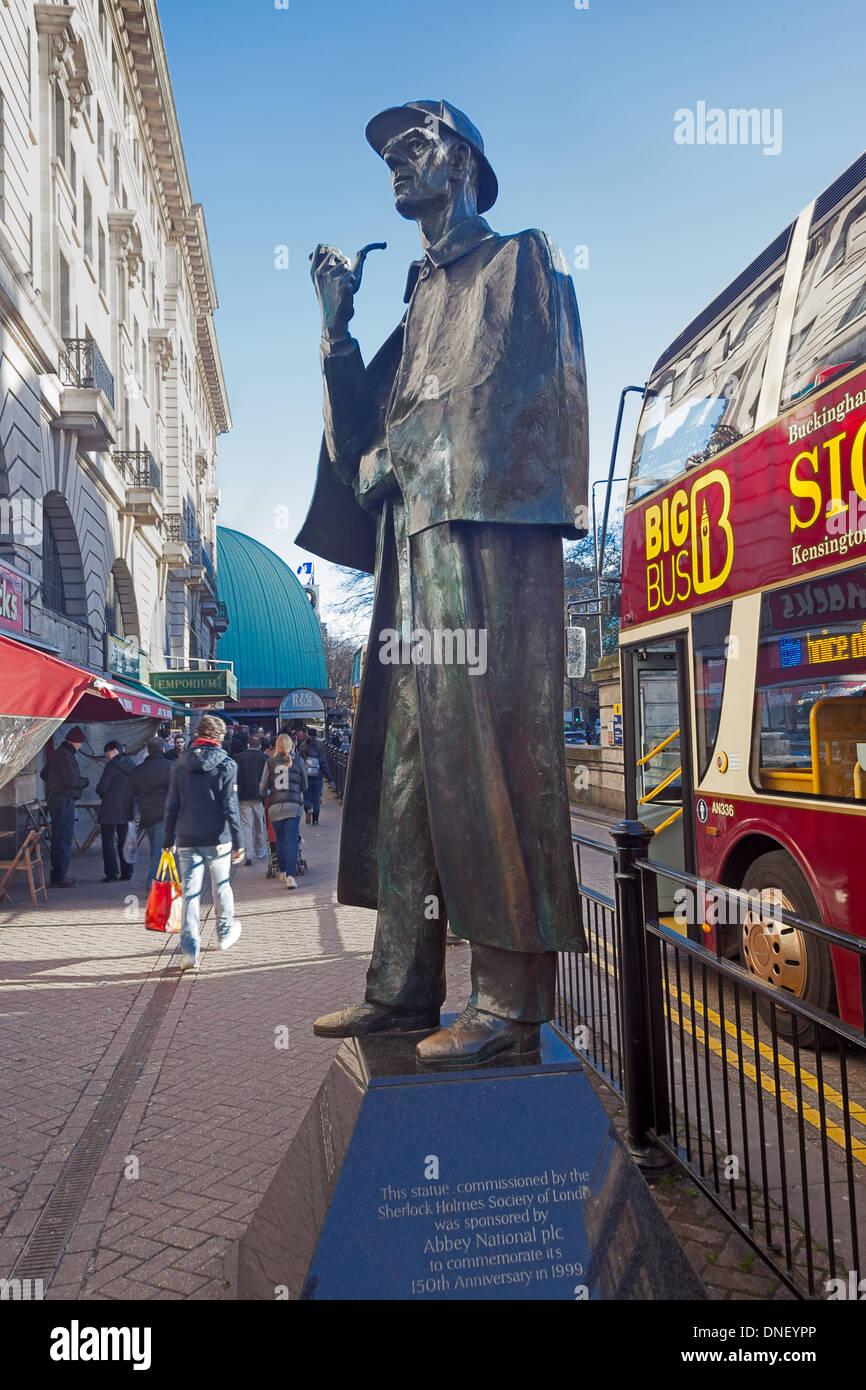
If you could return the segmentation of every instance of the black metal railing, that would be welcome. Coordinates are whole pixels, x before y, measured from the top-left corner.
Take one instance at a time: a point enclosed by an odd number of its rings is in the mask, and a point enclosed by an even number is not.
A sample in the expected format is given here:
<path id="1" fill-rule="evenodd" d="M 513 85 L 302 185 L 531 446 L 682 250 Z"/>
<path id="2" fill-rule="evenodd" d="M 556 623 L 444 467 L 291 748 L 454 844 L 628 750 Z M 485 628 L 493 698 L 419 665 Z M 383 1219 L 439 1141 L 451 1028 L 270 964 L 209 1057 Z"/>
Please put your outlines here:
<path id="1" fill-rule="evenodd" d="M 556 1024 L 626 1101 L 630 1146 L 650 1166 L 660 1155 L 678 1163 L 797 1297 L 828 1298 L 834 1280 L 859 1284 L 862 1235 L 858 1224 L 866 1203 L 866 1037 L 864 1030 L 765 982 L 723 954 L 723 931 L 715 930 L 711 950 L 704 924 L 708 900 L 716 922 L 742 925 L 755 912 L 833 953 L 850 1012 L 866 1020 L 866 942 L 790 913 L 775 902 L 698 879 L 647 859 L 651 833 L 635 822 L 624 822 L 612 832 L 617 842 L 614 898 L 600 889 L 580 859 L 587 849 L 609 858 L 610 850 L 577 836 L 579 889 L 590 952 L 560 957 Z M 676 885 L 677 915 L 658 912 L 659 881 L 668 897 Z"/>
<path id="2" fill-rule="evenodd" d="M 163 536 L 165 541 L 177 544 L 188 543 L 184 519 L 180 513 L 166 513 L 163 518 Z"/>
<path id="3" fill-rule="evenodd" d="M 203 542 L 201 547 L 202 553 L 202 557 L 201 561 L 212 587 L 216 592 L 217 581 L 215 568 L 210 547 L 207 542 Z"/>
<path id="4" fill-rule="evenodd" d="M 347 752 L 329 743 L 327 747 L 327 761 L 335 792 L 341 801 L 344 797 L 346 782 L 349 756 Z"/>
<path id="5" fill-rule="evenodd" d="M 131 486 L 141 488 L 151 488 L 158 492 L 161 492 L 161 470 L 149 451 L 114 450 L 112 456 L 115 464 Z"/>
<path id="6" fill-rule="evenodd" d="M 612 873 L 615 849 L 573 834 L 573 840 L 583 923 L 588 945 L 587 954 L 560 954 L 558 961 L 557 1012 L 556 1021 L 560 1029 L 619 1094 L 623 1093 L 623 1071 L 619 1032 L 621 1014 L 619 961 L 620 957 L 614 899 L 602 890 Z"/>
<path id="7" fill-rule="evenodd" d="M 64 350 L 61 355 L 59 367 L 59 375 L 64 385 L 88 389 L 100 389 L 114 408 L 114 378 L 94 339 L 90 338 L 64 338 Z"/>
<path id="8" fill-rule="evenodd" d="M 226 602 L 219 600 L 216 605 L 216 612 L 214 620 L 214 626 L 221 626 L 226 630 L 230 624 Z"/>

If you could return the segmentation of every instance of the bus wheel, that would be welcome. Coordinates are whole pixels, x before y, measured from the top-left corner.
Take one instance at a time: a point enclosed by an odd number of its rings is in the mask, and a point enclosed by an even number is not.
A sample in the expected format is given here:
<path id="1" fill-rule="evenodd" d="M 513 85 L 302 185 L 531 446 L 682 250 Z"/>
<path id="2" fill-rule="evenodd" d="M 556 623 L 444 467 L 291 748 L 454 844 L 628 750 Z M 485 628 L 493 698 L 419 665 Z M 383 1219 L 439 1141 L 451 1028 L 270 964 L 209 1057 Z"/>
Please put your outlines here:
<path id="1" fill-rule="evenodd" d="M 820 920 L 817 906 L 802 872 L 785 852 L 779 851 L 760 856 L 749 868 L 742 883 L 742 892 L 766 894 L 766 904 L 761 911 L 750 910 L 741 930 L 741 960 L 748 970 L 766 983 L 788 992 L 804 1002 L 831 1013 L 836 1012 L 836 992 L 830 952 L 823 941 L 773 918 L 772 904 L 815 922 Z M 815 1047 L 817 1027 L 797 1017 L 797 1039 L 802 1046 Z M 793 1037 L 792 1015 L 785 1010 L 775 1010 L 778 1035 L 789 1042 Z M 758 999 L 758 1008 L 762 1017 L 769 1022 L 773 1010 L 767 1001 Z M 825 1030 L 821 1030 L 821 1041 L 830 1040 Z"/>

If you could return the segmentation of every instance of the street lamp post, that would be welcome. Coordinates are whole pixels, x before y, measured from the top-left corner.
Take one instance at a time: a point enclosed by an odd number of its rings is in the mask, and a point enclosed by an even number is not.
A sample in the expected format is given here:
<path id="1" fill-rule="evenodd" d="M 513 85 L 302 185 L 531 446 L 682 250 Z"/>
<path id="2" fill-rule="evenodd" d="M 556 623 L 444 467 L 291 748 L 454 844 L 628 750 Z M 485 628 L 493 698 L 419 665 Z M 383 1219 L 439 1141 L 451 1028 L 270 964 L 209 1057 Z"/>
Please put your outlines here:
<path id="1" fill-rule="evenodd" d="M 599 660 L 603 654 L 602 646 L 601 601 L 600 577 L 604 559 L 612 484 L 615 480 L 614 475 L 626 395 L 630 393 L 637 393 L 644 397 L 647 393 L 647 388 L 645 383 L 643 386 L 628 386 L 622 389 L 620 397 L 610 460 L 603 518 L 601 540 L 595 551 L 596 569 L 596 593 L 598 610 Z M 594 542 L 596 537 L 594 490 L 593 491 L 593 508 Z"/>
<path id="2" fill-rule="evenodd" d="M 595 576 L 597 623 L 598 627 L 599 661 L 603 655 L 603 641 L 600 550 L 598 538 L 596 519 L 595 488 L 599 486 L 608 486 L 608 502 L 610 490 L 613 484 L 628 481 L 625 477 L 596 480 L 592 485 L 592 507 L 593 529 Z"/>

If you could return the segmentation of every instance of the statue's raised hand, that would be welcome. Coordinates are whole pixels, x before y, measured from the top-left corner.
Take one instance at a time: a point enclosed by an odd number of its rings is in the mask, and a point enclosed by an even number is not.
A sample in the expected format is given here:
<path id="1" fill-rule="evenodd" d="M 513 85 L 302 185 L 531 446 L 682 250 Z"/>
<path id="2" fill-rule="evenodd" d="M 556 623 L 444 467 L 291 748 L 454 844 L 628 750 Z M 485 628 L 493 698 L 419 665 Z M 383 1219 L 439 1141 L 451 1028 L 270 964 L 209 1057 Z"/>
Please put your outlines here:
<path id="1" fill-rule="evenodd" d="M 364 260 L 368 252 L 373 249 L 385 249 L 385 243 L 372 243 L 361 249 L 351 263 L 337 248 L 327 245 L 319 244 L 311 254 L 311 274 L 319 300 L 323 323 L 323 336 L 330 342 L 338 341 L 346 337 L 348 325 L 354 314 L 354 296 L 360 287 Z"/>

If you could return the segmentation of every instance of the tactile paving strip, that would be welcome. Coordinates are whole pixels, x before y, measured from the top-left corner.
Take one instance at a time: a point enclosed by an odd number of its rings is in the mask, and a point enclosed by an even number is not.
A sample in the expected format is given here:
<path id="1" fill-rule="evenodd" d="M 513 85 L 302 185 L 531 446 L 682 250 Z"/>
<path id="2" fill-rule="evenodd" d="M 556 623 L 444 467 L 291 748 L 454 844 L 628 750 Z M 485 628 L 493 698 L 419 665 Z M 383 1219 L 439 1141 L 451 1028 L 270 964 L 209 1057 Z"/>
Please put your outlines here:
<path id="1" fill-rule="evenodd" d="M 94 1112 L 68 1158 L 27 1242 L 9 1277 L 42 1280 L 46 1289 L 56 1271 L 104 1155 L 147 1059 L 152 1044 L 179 982 L 179 972 L 172 977 L 161 979 L 143 1012 Z"/>

